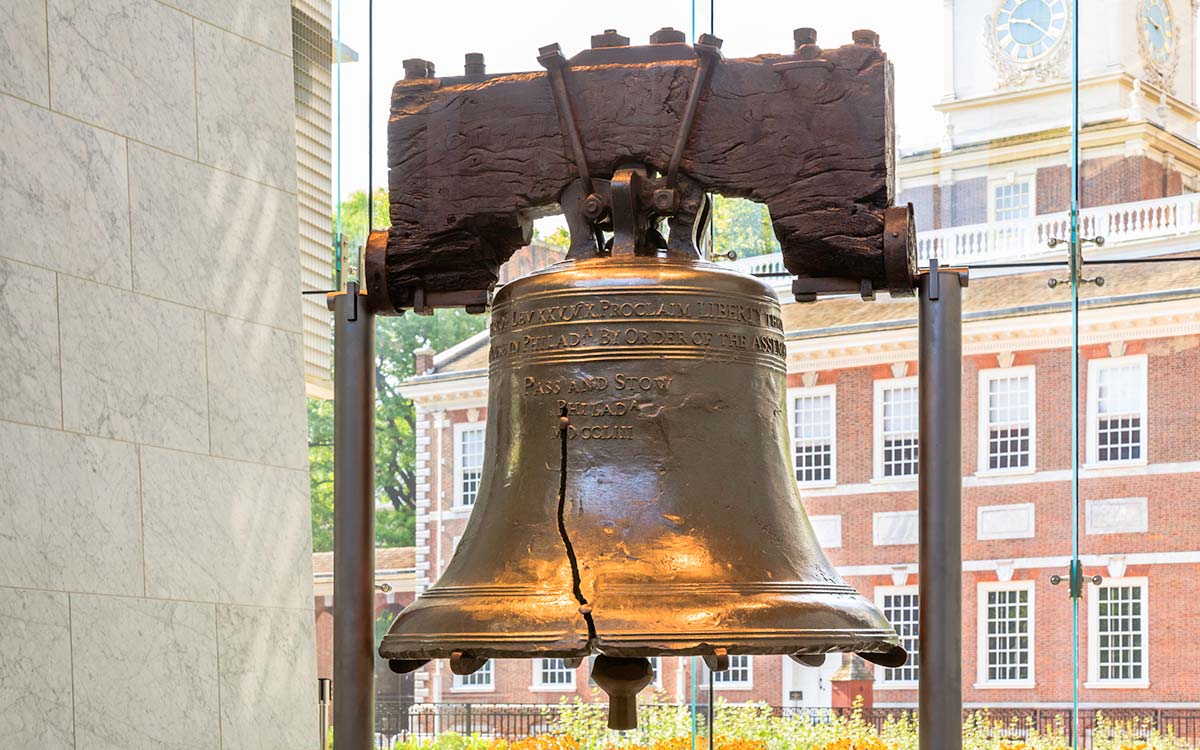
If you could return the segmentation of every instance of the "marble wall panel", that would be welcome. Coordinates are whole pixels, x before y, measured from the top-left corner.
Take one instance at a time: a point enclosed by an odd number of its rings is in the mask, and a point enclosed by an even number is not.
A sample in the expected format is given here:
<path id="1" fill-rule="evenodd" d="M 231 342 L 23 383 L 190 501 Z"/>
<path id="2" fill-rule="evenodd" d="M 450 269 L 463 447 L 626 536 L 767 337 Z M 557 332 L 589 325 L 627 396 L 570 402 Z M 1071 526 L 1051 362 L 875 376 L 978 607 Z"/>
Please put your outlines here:
<path id="1" fill-rule="evenodd" d="M 196 28 L 196 78 L 199 119 L 199 153 L 201 161 L 293 193 L 296 189 L 296 157 L 292 58 L 197 21 Z M 255 96 L 247 96 L 246 91 L 253 91 Z"/>
<path id="2" fill-rule="evenodd" d="M 153 0 L 49 0 L 49 49 L 52 108 L 139 141 L 193 157 L 197 154 L 196 90 L 193 57 L 193 18 Z M 250 99 L 245 90 L 228 94 L 242 100 Z"/>
<path id="3" fill-rule="evenodd" d="M 316 693 L 310 677 L 316 673 L 316 648 L 311 610 L 300 610 L 219 606 L 218 611 L 219 671 L 220 675 L 222 750 L 252 750 L 305 748 L 315 746 L 318 735 Z"/>
<path id="4" fill-rule="evenodd" d="M 45 0 L 6 0 L 0 7 L 0 60 L 5 61 L 0 67 L 0 92 L 11 94 L 37 104 L 48 105 L 49 97 L 46 10 Z"/>
<path id="5" fill-rule="evenodd" d="M 142 448 L 142 459 L 146 584 L 149 596 L 252 605 L 303 607 L 311 604 L 311 531 L 307 473 L 179 452 Z"/>
<path id="6" fill-rule="evenodd" d="M 68 277 L 61 277 L 59 310 L 62 354 L 64 423 L 67 429 L 136 442 L 206 452 L 209 446 L 204 340 L 204 312 Z"/>
<path id="7" fill-rule="evenodd" d="M 144 588 L 141 548 L 141 529 L 137 448 L 129 444 L 0 421 L 0 445 L 5 446 L 0 461 L 0 586 L 142 595 Z M 0 630 L 0 640 L 9 637 Z"/>
<path id="8" fill-rule="evenodd" d="M 297 244 L 297 207 L 295 195 L 136 143 L 130 143 L 130 178 L 134 289 L 150 295 L 290 330 L 299 330 L 301 301 Z"/>
<path id="9" fill-rule="evenodd" d="M 306 417 L 302 371 L 302 335 L 211 314 L 207 318 L 207 353 L 211 426 L 212 454 L 275 465 L 302 469 L 307 466 Z"/>
<path id="10" fill-rule="evenodd" d="M 130 287 L 129 211 L 126 143 L 125 139 L 7 96 L 0 96 L 0 221 L 0 256 L 22 261 L 115 286 Z"/>
<path id="11" fill-rule="evenodd" d="M 215 26 L 288 55 L 292 53 L 291 23 L 291 3 L 287 0 L 258 0 L 252 3 L 241 0 L 165 0 L 168 4 Z"/>
<path id="12" fill-rule="evenodd" d="M 3 742 L 6 747 L 45 750 L 70 750 L 74 747 L 72 706 L 70 620 L 67 594 L 0 588 L 0 703 L 3 707 Z"/>
<path id="13" fill-rule="evenodd" d="M 80 750 L 220 750 L 220 733 L 215 606 L 211 605 L 141 599 L 71 595 L 71 614 L 76 747 Z"/>
<path id="14" fill-rule="evenodd" d="M 0 384 L 0 419 L 56 427 L 61 426 L 61 393 L 59 357 L 56 279 L 51 272 L 0 258 L 0 353 Z"/>

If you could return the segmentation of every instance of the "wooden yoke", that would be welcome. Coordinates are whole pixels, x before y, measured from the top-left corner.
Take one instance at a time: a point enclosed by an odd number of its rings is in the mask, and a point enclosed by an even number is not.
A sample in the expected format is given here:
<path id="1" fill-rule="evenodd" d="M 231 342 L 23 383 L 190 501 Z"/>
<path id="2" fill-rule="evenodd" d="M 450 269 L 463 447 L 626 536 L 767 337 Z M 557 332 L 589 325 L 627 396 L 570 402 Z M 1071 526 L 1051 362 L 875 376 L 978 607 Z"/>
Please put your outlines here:
<path id="1" fill-rule="evenodd" d="M 671 231 L 651 252 L 691 255 L 708 213 L 705 192 L 766 203 L 798 300 L 831 291 L 912 293 L 915 275 L 915 239 L 910 207 L 892 208 L 894 153 L 892 71 L 873 31 L 854 31 L 853 44 L 822 51 L 811 28 L 796 30 L 794 54 L 723 60 L 718 39 L 705 35 L 692 47 L 681 33 L 667 28 L 652 36 L 650 45 L 634 46 L 613 31 L 592 38 L 593 47 L 566 61 L 555 44 L 540 50 L 545 71 L 485 76 L 479 56 L 469 56 L 468 75 L 437 79 L 427 61 L 406 60 L 406 78 L 394 87 L 388 137 L 391 230 L 371 236 L 365 256 L 366 284 L 375 309 L 382 314 L 445 307 L 486 308 L 500 265 L 531 238 L 532 219 L 564 210 L 572 233 L 571 258 L 605 253 L 604 231 L 612 231 L 612 181 L 616 173 L 633 169 L 652 218 L 668 217 Z"/>

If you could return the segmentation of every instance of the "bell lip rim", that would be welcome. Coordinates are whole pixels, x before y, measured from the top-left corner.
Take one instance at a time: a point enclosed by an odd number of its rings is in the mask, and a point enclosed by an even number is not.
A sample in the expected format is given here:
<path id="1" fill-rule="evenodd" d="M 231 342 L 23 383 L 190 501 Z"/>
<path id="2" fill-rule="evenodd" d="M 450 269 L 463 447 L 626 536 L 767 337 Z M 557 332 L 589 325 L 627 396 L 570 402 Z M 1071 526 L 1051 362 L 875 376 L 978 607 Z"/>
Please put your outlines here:
<path id="1" fill-rule="evenodd" d="M 899 641 L 898 634 L 889 638 L 848 638 L 842 642 L 781 645 L 755 644 L 744 641 L 731 641 L 723 643 L 712 641 L 697 643 L 693 640 L 688 645 L 677 648 L 664 648 L 661 642 L 651 645 L 618 645 L 603 642 L 603 637 L 590 641 L 581 647 L 569 648 L 549 647 L 545 648 L 501 649 L 480 644 L 473 648 L 468 640 L 460 640 L 456 646 L 438 646 L 385 653 L 388 639 L 384 638 L 378 650 L 382 659 L 392 660 L 449 659 L 456 652 L 466 653 L 476 658 L 497 659 L 578 658 L 601 654 L 622 657 L 680 657 L 713 655 L 719 649 L 730 655 L 769 656 L 814 655 L 836 653 L 872 654 L 883 657 L 894 654 L 903 654 L 906 661 L 909 654 Z"/>

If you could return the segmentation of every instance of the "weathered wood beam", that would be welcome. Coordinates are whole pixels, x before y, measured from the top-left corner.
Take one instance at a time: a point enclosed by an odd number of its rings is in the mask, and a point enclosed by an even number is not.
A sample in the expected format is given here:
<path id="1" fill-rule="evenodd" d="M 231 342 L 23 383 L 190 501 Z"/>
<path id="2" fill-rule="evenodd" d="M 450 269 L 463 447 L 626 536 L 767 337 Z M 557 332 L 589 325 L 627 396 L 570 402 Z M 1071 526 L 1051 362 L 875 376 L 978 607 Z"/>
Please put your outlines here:
<path id="1" fill-rule="evenodd" d="M 713 68 L 680 162 L 680 173 L 709 191 L 767 204 L 789 273 L 801 276 L 864 280 L 879 290 L 911 285 L 911 277 L 885 265 L 884 212 L 893 202 L 893 103 L 891 66 L 872 32 L 854 32 L 855 43 L 824 51 L 806 39 L 793 54 L 724 60 Z M 578 175 L 572 149 L 564 134 L 545 71 L 504 75 L 406 79 L 395 85 L 388 135 L 391 228 L 384 247 L 373 241 L 367 260 L 370 292 L 397 310 L 412 307 L 417 293 L 491 289 L 500 265 L 530 238 L 532 218 L 556 211 L 560 194 Z M 565 76 L 591 177 L 608 179 L 621 164 L 639 162 L 666 173 L 699 60 L 689 44 L 672 43 L 586 50 L 571 60 Z M 913 248 L 901 247 L 907 272 Z M 911 224 L 904 230 L 904 244 L 911 238 Z"/>

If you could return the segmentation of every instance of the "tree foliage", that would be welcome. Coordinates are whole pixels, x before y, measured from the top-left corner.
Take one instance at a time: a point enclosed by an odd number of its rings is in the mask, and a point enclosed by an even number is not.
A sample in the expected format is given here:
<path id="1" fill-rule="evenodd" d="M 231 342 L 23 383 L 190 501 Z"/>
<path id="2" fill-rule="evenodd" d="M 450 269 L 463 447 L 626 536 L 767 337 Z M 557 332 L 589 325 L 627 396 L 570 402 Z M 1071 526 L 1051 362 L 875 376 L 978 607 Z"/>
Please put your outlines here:
<path id="1" fill-rule="evenodd" d="M 376 328 L 376 503 L 376 542 L 379 547 L 410 546 L 415 541 L 415 413 L 412 403 L 400 395 L 400 384 L 414 375 L 413 351 L 424 345 L 441 351 L 483 330 L 486 318 L 452 310 L 440 310 L 431 316 L 379 317 Z M 333 402 L 310 399 L 308 405 L 310 485 L 314 551 L 327 551 L 333 548 Z M 342 231 L 350 238 L 365 236 L 366 193 L 358 190 L 342 204 Z M 386 192 L 379 188 L 373 208 L 375 229 L 388 226 Z"/>
<path id="2" fill-rule="evenodd" d="M 740 257 L 750 257 L 779 252 L 781 247 L 775 236 L 766 205 L 743 199 L 731 198 L 715 195 L 713 211 L 714 253 L 721 255 L 733 250 Z"/>

